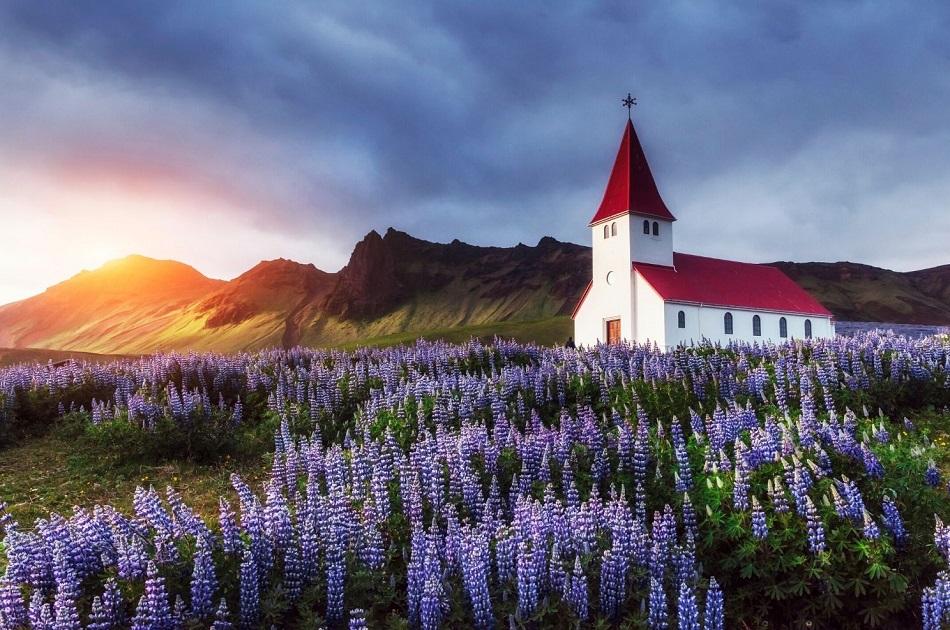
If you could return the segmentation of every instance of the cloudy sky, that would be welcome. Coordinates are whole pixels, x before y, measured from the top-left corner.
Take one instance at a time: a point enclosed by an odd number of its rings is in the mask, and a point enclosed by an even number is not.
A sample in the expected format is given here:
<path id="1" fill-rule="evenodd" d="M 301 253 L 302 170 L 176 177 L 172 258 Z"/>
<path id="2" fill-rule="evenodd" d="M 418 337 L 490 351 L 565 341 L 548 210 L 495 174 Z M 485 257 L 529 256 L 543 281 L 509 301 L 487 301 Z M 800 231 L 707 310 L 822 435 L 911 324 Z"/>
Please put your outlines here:
<path id="1" fill-rule="evenodd" d="M 0 303 L 25 297 L 80 270 L 131 253 L 182 260 L 215 277 L 231 278 L 260 260 L 284 256 L 336 271 L 365 232 L 392 226 L 431 240 L 503 245 L 534 243 L 543 235 L 588 244 L 587 222 L 600 200 L 626 117 L 619 100 L 629 90 L 640 99 L 633 116 L 664 199 L 676 216 L 677 250 L 745 260 L 851 260 L 902 270 L 950 263 L 950 9 L 946 2 L 656 2 L 376 2 L 45 2 L 0 0 Z"/>

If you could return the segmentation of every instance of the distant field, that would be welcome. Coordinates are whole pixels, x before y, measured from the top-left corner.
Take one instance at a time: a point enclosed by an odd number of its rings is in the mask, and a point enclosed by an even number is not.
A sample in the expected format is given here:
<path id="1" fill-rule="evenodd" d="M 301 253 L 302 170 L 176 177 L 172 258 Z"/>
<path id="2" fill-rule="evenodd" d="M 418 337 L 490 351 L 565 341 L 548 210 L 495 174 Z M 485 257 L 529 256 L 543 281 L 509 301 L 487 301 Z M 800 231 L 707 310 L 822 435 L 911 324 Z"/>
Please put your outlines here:
<path id="1" fill-rule="evenodd" d="M 517 322 L 501 322 L 431 331 L 399 333 L 349 342 L 337 346 L 347 350 L 360 346 L 389 346 L 413 342 L 418 339 L 439 340 L 455 343 L 467 341 L 473 337 L 483 340 L 489 340 L 495 337 L 511 338 L 520 342 L 535 343 L 542 345 L 562 345 L 573 332 L 572 320 L 568 317 L 557 317 L 543 320 Z"/>
<path id="2" fill-rule="evenodd" d="M 840 335 L 852 335 L 856 333 L 878 329 L 887 330 L 892 330 L 896 333 L 911 337 L 921 337 L 950 332 L 950 327 L 946 326 L 907 324 L 899 324 L 879 322 L 867 322 L 841 321 L 836 323 L 836 332 Z"/>
<path id="3" fill-rule="evenodd" d="M 44 363 L 48 361 L 58 362 L 63 360 L 70 359 L 98 362 L 108 362 L 118 359 L 127 358 L 127 355 L 111 354 L 101 354 L 85 352 L 57 350 L 38 348 L 0 348 L 0 366 L 4 366 L 27 362 L 39 362 Z"/>

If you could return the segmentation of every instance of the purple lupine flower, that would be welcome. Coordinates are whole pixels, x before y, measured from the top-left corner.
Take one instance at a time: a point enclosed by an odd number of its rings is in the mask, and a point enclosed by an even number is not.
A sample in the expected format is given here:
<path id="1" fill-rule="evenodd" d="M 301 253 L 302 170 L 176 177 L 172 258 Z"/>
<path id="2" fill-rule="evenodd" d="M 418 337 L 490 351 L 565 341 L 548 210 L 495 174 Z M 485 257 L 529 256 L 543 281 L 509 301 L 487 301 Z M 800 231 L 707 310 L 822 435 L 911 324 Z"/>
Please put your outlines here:
<path id="1" fill-rule="evenodd" d="M 923 588 L 921 604 L 921 621 L 923 630 L 941 630 L 943 614 L 944 613 L 934 587 L 930 587 Z"/>
<path id="2" fill-rule="evenodd" d="M 939 471 L 936 466 L 934 461 L 930 459 L 924 476 L 924 480 L 927 485 L 935 488 L 939 486 L 941 481 L 941 476 Z"/>
<path id="3" fill-rule="evenodd" d="M 28 620 L 27 609 L 22 598 L 19 586 L 5 578 L 0 578 L 0 620 L 4 620 L 7 628 L 17 628 L 26 625 Z"/>
<path id="4" fill-rule="evenodd" d="M 529 540 L 524 540 L 518 545 L 517 562 L 518 610 L 520 618 L 528 618 L 533 614 L 538 604 L 539 590 L 539 576 L 537 572 L 537 564 L 534 560 L 533 542 Z"/>
<path id="5" fill-rule="evenodd" d="M 768 532 L 765 514 L 757 498 L 753 495 L 751 500 L 752 506 L 752 532 L 754 537 L 760 540 L 766 539 Z"/>
<path id="6" fill-rule="evenodd" d="M 950 527 L 945 526 L 939 516 L 935 515 L 935 524 L 934 539 L 935 545 L 939 553 L 950 563 Z"/>
<path id="7" fill-rule="evenodd" d="M 219 525 L 222 549 L 227 555 L 236 555 L 241 551 L 242 545 L 240 539 L 240 534 L 236 520 L 235 514 L 227 500 L 222 497 L 219 500 Z"/>
<path id="8" fill-rule="evenodd" d="M 211 549 L 207 539 L 199 536 L 196 540 L 196 547 L 193 564 L 193 570 L 190 587 L 191 601 L 191 614 L 200 619 L 211 615 L 213 611 L 213 600 L 217 587 L 217 581 Z"/>
<path id="9" fill-rule="evenodd" d="M 789 506 L 786 495 L 784 484 L 780 476 L 777 476 L 768 482 L 768 493 L 775 513 L 784 513 L 789 510 Z"/>
<path id="10" fill-rule="evenodd" d="M 439 577 L 432 575 L 427 575 L 424 583 L 422 595 L 420 602 L 420 627 L 426 630 L 436 630 L 441 626 L 443 605 L 441 599 L 441 586 Z"/>
<path id="11" fill-rule="evenodd" d="M 419 625 L 419 606 L 424 585 L 424 570 L 426 550 L 426 539 L 421 524 L 416 523 L 413 528 L 410 541 L 410 555 L 407 569 L 406 590 L 409 622 L 413 625 Z M 498 554 L 500 563 L 502 550 L 502 540 L 499 540 Z M 513 536 L 507 540 L 514 541 Z"/>
<path id="12" fill-rule="evenodd" d="M 108 630 L 113 627 L 112 619 L 110 620 L 99 596 L 95 596 L 91 604 L 88 624 L 86 626 L 87 630 Z M 9 627 L 14 628 L 18 625 L 14 624 Z M 0 613 L 0 621 L 4 618 Z"/>
<path id="13" fill-rule="evenodd" d="M 239 624 L 242 630 L 256 627 L 258 622 L 260 606 L 259 597 L 259 585 L 258 570 L 253 553 L 250 546 L 246 545 L 244 549 L 240 571 Z"/>
<path id="14" fill-rule="evenodd" d="M 118 554 L 118 576 L 124 580 L 130 581 L 140 579 L 145 573 L 148 561 L 148 557 L 142 539 L 136 535 L 127 539 L 123 537 L 119 537 L 116 542 Z"/>
<path id="15" fill-rule="evenodd" d="M 884 525 L 894 538 L 898 546 L 902 546 L 907 540 L 908 536 L 898 509 L 891 497 L 885 496 L 882 501 L 883 521 Z"/>
<path id="16" fill-rule="evenodd" d="M 569 578 L 569 595 L 568 604 L 579 620 L 584 621 L 587 619 L 589 606 L 588 601 L 588 585 L 586 576 L 581 567 L 579 555 L 575 560 L 573 570 Z"/>
<path id="17" fill-rule="evenodd" d="M 472 614 L 477 628 L 491 628 L 493 621 L 492 608 L 488 585 L 489 566 L 490 558 L 488 539 L 484 534 L 476 530 L 468 530 L 463 537 L 461 559 L 463 585 L 472 607 Z M 554 561 L 552 556 L 552 565 Z"/>
<path id="18" fill-rule="evenodd" d="M 747 468 L 743 458 L 737 456 L 734 474 L 733 489 L 733 506 L 736 511 L 746 511 L 749 507 L 749 481 Z"/>
<path id="19" fill-rule="evenodd" d="M 80 593 L 80 587 L 79 580 L 67 557 L 65 544 L 61 541 L 56 541 L 54 551 L 54 562 L 53 567 L 56 583 L 56 591 L 53 608 L 54 616 L 56 620 L 56 630 L 80 630 L 81 627 L 77 604 Z"/>
<path id="20" fill-rule="evenodd" d="M 358 554 L 361 560 L 368 568 L 376 570 L 381 568 L 384 561 L 383 540 L 382 535 L 376 523 L 376 518 L 373 512 L 372 508 L 368 508 L 369 514 L 364 513 L 363 517 L 360 522 L 360 534 L 361 542 Z"/>
<path id="21" fill-rule="evenodd" d="M 873 451 L 866 445 L 862 445 L 861 448 L 862 458 L 865 468 L 866 474 L 870 477 L 880 479 L 884 477 L 884 468 L 880 461 Z"/>
<path id="22" fill-rule="evenodd" d="M 810 474 L 801 466 L 796 464 L 792 472 L 792 479 L 791 490 L 797 513 L 802 517 L 806 517 L 807 504 L 810 500 L 807 493 L 811 485 L 811 481 Z"/>
<path id="23" fill-rule="evenodd" d="M 283 586 L 290 602 L 296 602 L 299 598 L 302 592 L 304 580 L 304 574 L 301 564 L 301 555 L 300 546 L 296 540 L 292 540 L 285 551 L 283 571 Z"/>
<path id="24" fill-rule="evenodd" d="M 35 591 L 31 599 L 30 606 L 28 612 L 31 627 L 40 630 L 55 630 L 55 620 L 52 607 L 49 603 L 44 602 L 42 591 Z"/>
<path id="25" fill-rule="evenodd" d="M 159 574 L 155 564 L 150 562 L 146 572 L 145 592 L 140 599 L 137 607 L 135 616 L 132 620 L 132 629 L 137 630 L 171 630 L 173 626 L 172 615 L 164 580 Z"/>
<path id="26" fill-rule="evenodd" d="M 221 598 L 219 605 L 215 613 L 215 619 L 211 626 L 211 630 L 233 630 L 233 625 L 229 620 L 229 612 L 226 600 L 225 598 Z"/>
<path id="27" fill-rule="evenodd" d="M 649 431 L 645 416 L 638 420 L 634 445 L 633 463 L 634 481 L 635 485 L 646 484 L 646 479 L 647 469 L 649 461 Z"/>
<path id="28" fill-rule="evenodd" d="M 327 571 L 326 575 L 327 585 L 327 605 L 326 618 L 330 621 L 335 622 L 343 619 L 344 609 L 344 585 L 346 577 L 345 550 L 341 532 L 330 533 L 326 554 Z M 331 528 L 339 530 L 339 524 L 331 524 Z"/>
<path id="29" fill-rule="evenodd" d="M 2 539 L 8 529 L 15 526 L 15 522 L 13 516 L 8 510 L 8 505 L 5 501 L 0 501 L 0 539 Z M 0 419 L 2 419 L 1 415 Z"/>
<path id="30" fill-rule="evenodd" d="M 709 585 L 707 590 L 704 614 L 704 630 L 724 630 L 724 597 L 714 576 L 709 579 Z"/>
<path id="31" fill-rule="evenodd" d="M 101 623 L 104 624 L 95 629 L 91 626 L 87 626 L 88 630 L 107 630 L 113 628 L 123 627 L 126 621 L 125 602 L 121 591 L 118 584 L 115 579 L 111 579 L 106 582 L 100 599 L 102 615 Z"/>
<path id="32" fill-rule="evenodd" d="M 880 536 L 880 529 L 871 516 L 869 512 L 865 509 L 863 513 L 863 529 L 864 537 L 870 540 L 877 540 Z"/>
<path id="33" fill-rule="evenodd" d="M 266 496 L 266 502 L 264 512 L 264 518 L 266 535 L 272 542 L 276 552 L 282 554 L 290 544 L 295 534 L 291 520 L 287 503 L 277 483 L 272 482 L 267 485 Z"/>
<path id="34" fill-rule="evenodd" d="M 813 502 L 809 496 L 805 495 L 805 508 L 807 527 L 808 541 L 810 550 L 813 554 L 817 555 L 825 550 L 825 543 L 824 528 L 821 519 Z"/>
<path id="35" fill-rule="evenodd" d="M 601 613 L 608 618 L 613 619 L 618 615 L 625 596 L 625 572 L 620 558 L 613 555 L 611 549 L 606 549 L 601 561 L 600 595 L 599 604 Z"/>
<path id="36" fill-rule="evenodd" d="M 690 490 L 693 486 L 692 470 L 691 469 L 685 441 L 679 421 L 674 417 L 672 420 L 672 435 L 676 459 L 676 483 L 675 487 L 676 491 L 681 493 Z"/>
<path id="37" fill-rule="evenodd" d="M 678 600 L 677 605 L 678 630 L 699 630 L 699 612 L 697 607 L 695 594 L 694 590 L 687 581 L 681 581 L 680 583 Z"/>
<path id="38" fill-rule="evenodd" d="M 698 534 L 698 527 L 696 513 L 694 507 L 688 494 L 684 492 L 683 496 L 683 500 L 681 508 L 684 530 L 690 534 L 695 538 Z"/>
<path id="39" fill-rule="evenodd" d="M 651 630 L 666 630 L 668 627 L 668 613 L 666 601 L 666 597 L 662 582 L 655 577 L 650 577 L 649 606 L 648 625 Z"/>
<path id="40" fill-rule="evenodd" d="M 366 615 L 363 609 L 358 608 L 350 611 L 350 617 L 348 625 L 348 630 L 367 630 L 368 628 L 366 621 Z"/>

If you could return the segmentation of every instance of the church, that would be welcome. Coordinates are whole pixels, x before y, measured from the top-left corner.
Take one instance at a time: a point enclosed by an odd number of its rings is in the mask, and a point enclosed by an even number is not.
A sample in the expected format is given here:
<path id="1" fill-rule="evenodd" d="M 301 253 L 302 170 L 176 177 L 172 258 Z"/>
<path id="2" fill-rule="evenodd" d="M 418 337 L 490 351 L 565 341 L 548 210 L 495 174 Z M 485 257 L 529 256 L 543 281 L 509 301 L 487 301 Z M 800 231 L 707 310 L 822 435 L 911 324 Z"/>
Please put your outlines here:
<path id="1" fill-rule="evenodd" d="M 735 341 L 780 343 L 795 338 L 832 337 L 835 333 L 833 315 L 806 291 L 775 267 L 673 252 L 673 230 L 676 219 L 662 200 L 633 125 L 629 117 L 601 204 L 589 223 L 593 243 L 591 280 L 572 314 L 576 344 L 590 346 L 598 343 L 647 342 L 665 348 L 707 340 L 724 344 Z"/>

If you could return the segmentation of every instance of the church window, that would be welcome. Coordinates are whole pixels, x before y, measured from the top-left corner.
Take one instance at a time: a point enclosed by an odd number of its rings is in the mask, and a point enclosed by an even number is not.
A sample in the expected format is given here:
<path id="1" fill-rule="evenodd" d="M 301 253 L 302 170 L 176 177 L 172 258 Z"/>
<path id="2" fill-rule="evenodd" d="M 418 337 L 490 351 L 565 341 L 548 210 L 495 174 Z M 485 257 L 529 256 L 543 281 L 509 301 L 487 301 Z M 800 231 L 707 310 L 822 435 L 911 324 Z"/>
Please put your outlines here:
<path id="1" fill-rule="evenodd" d="M 643 234 L 649 235 L 650 233 L 650 224 L 648 220 L 644 220 L 643 223 Z"/>
<path id="2" fill-rule="evenodd" d="M 806 319 L 804 323 L 804 330 L 806 338 L 812 338 L 812 324 L 810 320 Z"/>
<path id="3" fill-rule="evenodd" d="M 761 319 L 759 315 L 754 315 L 752 323 L 753 325 L 753 336 L 761 336 Z"/>
<path id="4" fill-rule="evenodd" d="M 733 318 L 732 313 L 728 312 L 724 316 L 724 330 L 725 334 L 729 335 L 733 334 Z"/>
<path id="5" fill-rule="evenodd" d="M 681 310 L 678 313 L 678 328 L 683 329 L 686 327 L 686 319 L 685 312 Z"/>
<path id="6" fill-rule="evenodd" d="M 609 225 L 605 224 L 603 230 L 605 239 L 609 237 Z"/>
<path id="7" fill-rule="evenodd" d="M 659 236 L 659 226 L 658 222 L 654 221 L 652 225 L 652 232 L 653 236 Z"/>
<path id="8" fill-rule="evenodd" d="M 779 321 L 779 335 L 783 338 L 787 338 L 788 334 L 787 327 L 787 321 L 785 317 L 781 317 Z"/>
<path id="9" fill-rule="evenodd" d="M 617 226 L 615 221 L 611 225 L 611 236 L 616 236 L 617 234 Z"/>

